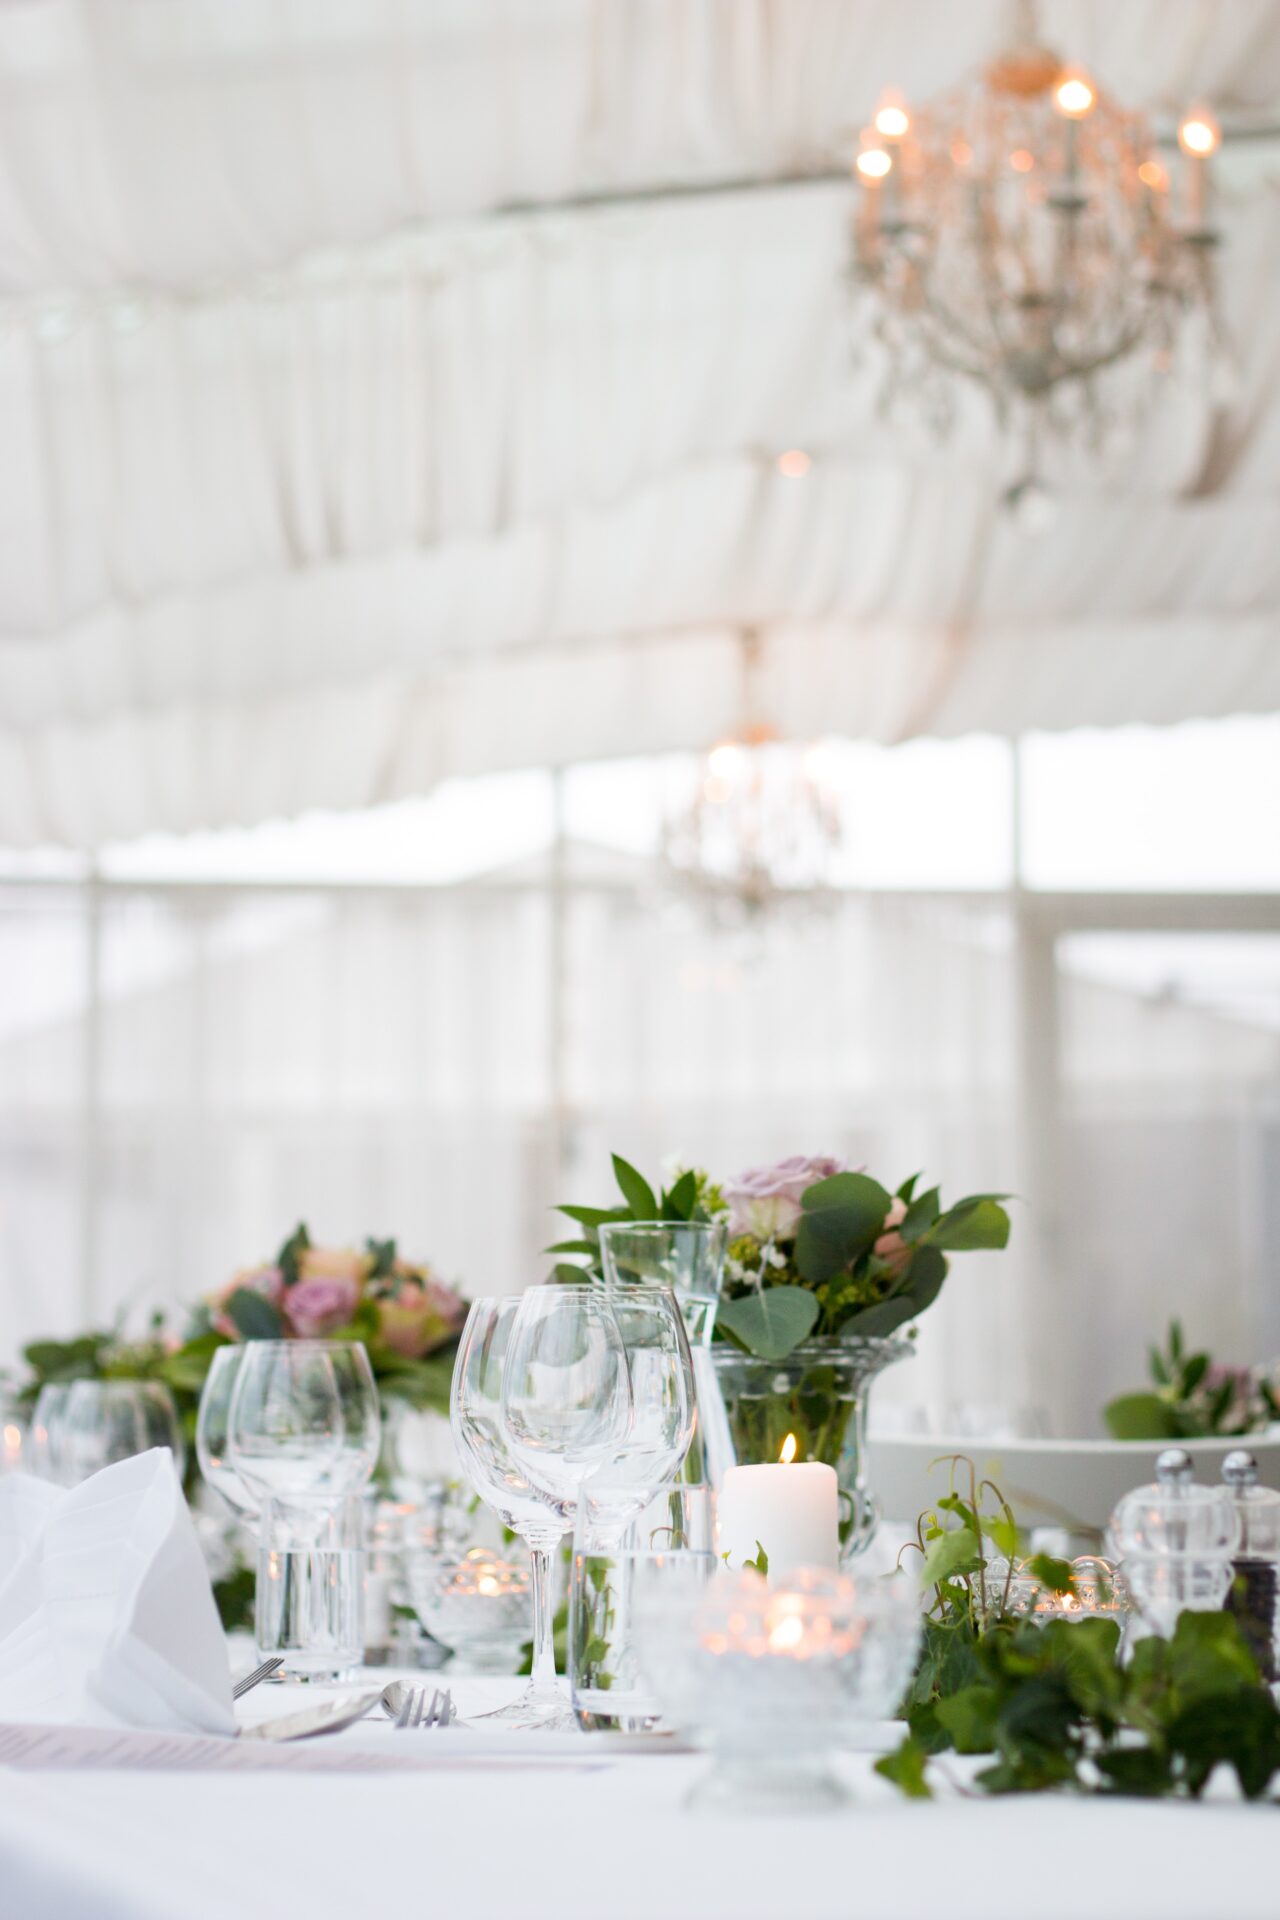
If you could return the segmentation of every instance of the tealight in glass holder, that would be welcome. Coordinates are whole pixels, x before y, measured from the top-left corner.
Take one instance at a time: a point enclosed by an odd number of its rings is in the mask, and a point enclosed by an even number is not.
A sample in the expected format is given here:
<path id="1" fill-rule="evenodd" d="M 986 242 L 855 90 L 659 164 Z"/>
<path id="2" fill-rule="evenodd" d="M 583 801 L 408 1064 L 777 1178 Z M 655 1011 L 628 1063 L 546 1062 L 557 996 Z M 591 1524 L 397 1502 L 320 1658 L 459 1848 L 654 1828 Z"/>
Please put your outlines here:
<path id="1" fill-rule="evenodd" d="M 660 1643 L 648 1658 L 669 1720 L 712 1754 L 714 1765 L 692 1790 L 690 1807 L 731 1807 L 736 1811 L 816 1812 L 845 1805 L 850 1797 L 832 1762 L 858 1725 L 892 1713 L 910 1677 L 921 1633 L 921 1609 L 906 1577 L 853 1577 L 819 1569 L 799 1569 L 774 1588 L 753 1572 L 717 1575 L 691 1614 L 665 1617 L 650 1624 Z"/>
<path id="2" fill-rule="evenodd" d="M 477 1672 L 512 1673 L 519 1667 L 522 1651 L 529 1638 L 530 1582 L 528 1564 L 507 1560 L 485 1547 L 473 1547 L 459 1558 L 411 1554 L 407 1561 L 408 1583 L 413 1606 L 421 1624 L 434 1639 L 450 1649 L 468 1667 Z"/>

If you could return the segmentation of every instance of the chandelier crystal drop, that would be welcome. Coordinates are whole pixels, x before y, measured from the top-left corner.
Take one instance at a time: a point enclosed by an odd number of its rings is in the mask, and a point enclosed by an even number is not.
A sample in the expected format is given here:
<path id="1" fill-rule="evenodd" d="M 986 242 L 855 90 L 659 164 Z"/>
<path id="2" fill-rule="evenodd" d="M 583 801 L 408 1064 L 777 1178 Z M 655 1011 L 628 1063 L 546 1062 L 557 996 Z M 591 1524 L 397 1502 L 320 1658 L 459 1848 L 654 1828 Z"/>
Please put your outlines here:
<path id="1" fill-rule="evenodd" d="M 699 765 L 693 791 L 668 812 L 662 828 L 661 853 L 669 875 L 721 918 L 751 920 L 778 906 L 820 903 L 833 895 L 835 864 L 843 845 L 841 795 L 825 776 L 822 744 L 785 742 L 759 716 L 757 690 L 759 658 L 758 636 L 750 632 L 743 637 L 743 722 L 734 734 L 713 744 Z"/>
<path id="2" fill-rule="evenodd" d="M 885 95 L 853 161 L 860 190 L 852 244 L 854 283 L 874 298 L 875 330 L 889 353 L 885 402 L 911 392 L 939 433 L 951 425 L 959 383 L 974 382 L 991 398 L 1000 424 L 1021 429 L 1024 467 L 1006 497 L 1013 506 L 1030 500 L 1038 487 L 1038 452 L 1046 434 L 1077 438 L 1094 448 L 1143 406 L 1154 375 L 1171 369 L 1183 322 L 1198 311 L 1209 355 L 1217 352 L 1209 168 L 1221 136 L 1212 115 L 1198 109 L 1183 117 L 1178 197 L 1145 117 L 1113 103 L 1085 70 L 1068 64 L 1041 42 L 1032 4 L 1015 6 L 1012 40 L 982 75 L 915 112 L 896 94 Z"/>

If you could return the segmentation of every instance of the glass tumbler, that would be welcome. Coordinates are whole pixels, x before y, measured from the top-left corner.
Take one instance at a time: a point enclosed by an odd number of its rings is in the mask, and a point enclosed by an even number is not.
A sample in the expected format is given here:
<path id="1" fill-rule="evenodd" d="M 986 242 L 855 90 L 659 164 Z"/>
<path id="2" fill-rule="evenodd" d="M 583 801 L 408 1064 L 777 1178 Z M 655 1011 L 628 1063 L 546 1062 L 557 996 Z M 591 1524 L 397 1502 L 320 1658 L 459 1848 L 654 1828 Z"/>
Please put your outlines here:
<path id="1" fill-rule="evenodd" d="M 364 1643 L 364 1504 L 361 1495 L 351 1495 L 326 1513 L 306 1512 L 268 1500 L 261 1510 L 255 1610 L 255 1638 L 260 1656 L 283 1655 L 283 1678 L 321 1684 L 339 1681 L 362 1663 Z"/>
<path id="2" fill-rule="evenodd" d="M 621 1530 L 608 1502 L 601 1508 L 588 1491 L 578 1507 L 570 1572 L 568 1662 L 571 1695 L 578 1724 L 587 1731 L 607 1730 L 634 1733 L 663 1730 L 663 1712 L 641 1654 L 644 1616 L 656 1610 L 693 1613 L 715 1571 L 713 1495 L 707 1486 L 666 1486 Z"/>

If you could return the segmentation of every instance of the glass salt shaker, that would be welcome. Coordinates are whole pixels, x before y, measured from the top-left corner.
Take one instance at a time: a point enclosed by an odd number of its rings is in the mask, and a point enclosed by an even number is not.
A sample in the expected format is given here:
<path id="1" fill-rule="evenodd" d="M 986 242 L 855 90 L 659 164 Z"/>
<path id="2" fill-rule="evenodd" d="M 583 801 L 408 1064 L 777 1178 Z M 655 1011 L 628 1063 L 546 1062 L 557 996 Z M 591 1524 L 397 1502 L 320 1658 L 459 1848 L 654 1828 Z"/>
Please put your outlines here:
<path id="1" fill-rule="evenodd" d="M 1169 1638 L 1182 1611 L 1217 1611 L 1223 1607 L 1232 1579 L 1232 1563 L 1240 1541 L 1241 1524 L 1229 1488 L 1196 1485 L 1191 1457 L 1182 1447 L 1163 1450 L 1156 1461 L 1156 1480 L 1124 1496 L 1112 1514 L 1109 1531 L 1115 1557 L 1122 1562 L 1124 1578 L 1145 1630 Z"/>
<path id="2" fill-rule="evenodd" d="M 1280 1493 L 1260 1485 L 1257 1460 L 1243 1448 L 1229 1452 L 1222 1465 L 1222 1479 L 1234 1503 L 1240 1525 L 1240 1541 L 1232 1563 L 1233 1577 L 1225 1607 L 1236 1619 L 1264 1681 L 1274 1683 L 1277 1678 L 1276 1640 L 1280 1598 Z"/>

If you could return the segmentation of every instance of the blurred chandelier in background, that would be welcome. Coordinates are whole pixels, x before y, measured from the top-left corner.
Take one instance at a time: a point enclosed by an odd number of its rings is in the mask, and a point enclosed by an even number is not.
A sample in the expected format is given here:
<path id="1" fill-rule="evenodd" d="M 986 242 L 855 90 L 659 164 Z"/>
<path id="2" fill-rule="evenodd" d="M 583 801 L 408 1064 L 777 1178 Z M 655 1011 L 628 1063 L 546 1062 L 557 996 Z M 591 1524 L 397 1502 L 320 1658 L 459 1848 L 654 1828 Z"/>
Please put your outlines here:
<path id="1" fill-rule="evenodd" d="M 1023 468 L 1005 499 L 1030 512 L 1044 498 L 1037 474 L 1043 434 L 1078 438 L 1094 451 L 1143 405 L 1154 373 L 1170 371 L 1183 321 L 1199 314 L 1207 367 L 1220 346 L 1214 306 L 1208 167 L 1221 135 L 1208 112 L 1190 111 L 1178 129 L 1183 158 L 1179 209 L 1171 208 L 1171 181 L 1145 117 L 1108 101 L 1086 72 L 1066 64 L 1040 41 L 1034 3 L 1019 0 L 1008 45 L 982 75 L 914 113 L 897 95 L 885 94 L 854 160 L 861 191 L 853 238 L 853 279 L 877 298 L 877 330 L 890 354 L 886 401 L 910 390 L 940 433 L 952 423 L 956 379 L 977 382 L 992 399 L 1000 425 L 1021 431 Z"/>
<path id="2" fill-rule="evenodd" d="M 840 794 L 824 777 L 822 744 L 785 742 L 759 715 L 759 635 L 749 630 L 742 635 L 743 720 L 736 732 L 712 746 L 699 767 L 693 796 L 666 813 L 661 832 L 661 854 L 670 877 L 705 904 L 716 919 L 751 921 L 780 906 L 819 906 L 835 899 L 835 864 L 843 846 Z"/>

